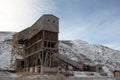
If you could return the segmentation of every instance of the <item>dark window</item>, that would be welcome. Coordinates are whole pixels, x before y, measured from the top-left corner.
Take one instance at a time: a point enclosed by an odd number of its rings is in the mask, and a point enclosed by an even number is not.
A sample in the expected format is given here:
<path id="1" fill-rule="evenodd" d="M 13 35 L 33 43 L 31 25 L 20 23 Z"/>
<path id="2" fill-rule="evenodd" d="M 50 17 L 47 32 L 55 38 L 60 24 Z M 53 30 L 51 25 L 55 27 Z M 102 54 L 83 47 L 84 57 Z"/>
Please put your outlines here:
<path id="1" fill-rule="evenodd" d="M 48 42 L 48 46 L 49 48 L 51 43 L 49 42 Z"/>
<path id="2" fill-rule="evenodd" d="M 55 43 L 51 43 L 51 47 L 54 48 L 55 47 Z"/>
<path id="3" fill-rule="evenodd" d="M 52 22 L 55 23 L 55 21 Z"/>
<path id="4" fill-rule="evenodd" d="M 101 69 L 103 68 L 99 67 L 99 71 L 103 70 Z"/>

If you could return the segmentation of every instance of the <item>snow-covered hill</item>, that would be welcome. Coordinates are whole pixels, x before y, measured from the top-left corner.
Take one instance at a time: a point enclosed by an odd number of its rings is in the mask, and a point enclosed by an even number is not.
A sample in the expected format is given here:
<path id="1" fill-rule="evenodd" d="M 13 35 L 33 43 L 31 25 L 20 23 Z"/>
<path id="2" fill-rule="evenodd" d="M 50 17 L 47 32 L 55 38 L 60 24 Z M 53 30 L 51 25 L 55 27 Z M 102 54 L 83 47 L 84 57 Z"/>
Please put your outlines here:
<path id="1" fill-rule="evenodd" d="M 120 69 L 120 51 L 114 50 L 110 48 L 100 45 L 96 45 L 90 44 L 84 41 L 78 40 L 71 41 L 71 40 L 69 41 L 60 41 L 59 44 L 59 51 L 60 53 L 65 55 L 70 58 L 77 61 L 82 61 L 86 63 L 99 64 L 101 64 L 107 67 L 112 70 L 113 69 Z M 13 59 L 12 48 L 12 35 L 16 33 L 12 32 L 0 32 L 0 68 L 5 68 L 10 67 L 11 61 Z"/>
<path id="2" fill-rule="evenodd" d="M 0 32 L 0 68 L 4 68 L 5 69 L 9 67 L 10 67 L 11 62 L 11 58 L 13 57 L 11 57 L 12 45 L 12 35 L 15 33 L 11 32 Z"/>
<path id="3" fill-rule="evenodd" d="M 116 69 L 120 69 L 120 51 L 114 50 L 105 46 L 100 45 L 96 45 L 90 44 L 84 41 L 79 40 L 75 40 L 73 41 L 60 41 L 59 46 L 60 51 L 59 49 L 59 51 L 60 53 L 65 55 L 70 58 L 77 61 L 82 61 L 89 64 L 91 63 L 94 64 L 99 64 L 107 67 L 111 70 Z"/>

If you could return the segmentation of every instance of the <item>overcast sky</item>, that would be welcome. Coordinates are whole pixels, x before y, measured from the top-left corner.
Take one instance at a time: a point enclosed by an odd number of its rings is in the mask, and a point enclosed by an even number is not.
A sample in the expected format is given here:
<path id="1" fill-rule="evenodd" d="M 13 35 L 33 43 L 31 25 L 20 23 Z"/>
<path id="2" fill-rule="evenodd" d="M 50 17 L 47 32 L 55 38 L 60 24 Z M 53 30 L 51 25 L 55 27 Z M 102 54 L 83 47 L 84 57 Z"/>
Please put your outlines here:
<path id="1" fill-rule="evenodd" d="M 86 41 L 93 44 L 99 44 L 106 45 L 112 48 L 120 50 L 120 0 L 0 0 L 0 31 L 20 31 L 32 25 L 37 19 L 41 17 L 42 14 L 53 14 L 60 18 L 60 37 L 59 39 L 71 40 L 75 40 L 78 39 Z"/>

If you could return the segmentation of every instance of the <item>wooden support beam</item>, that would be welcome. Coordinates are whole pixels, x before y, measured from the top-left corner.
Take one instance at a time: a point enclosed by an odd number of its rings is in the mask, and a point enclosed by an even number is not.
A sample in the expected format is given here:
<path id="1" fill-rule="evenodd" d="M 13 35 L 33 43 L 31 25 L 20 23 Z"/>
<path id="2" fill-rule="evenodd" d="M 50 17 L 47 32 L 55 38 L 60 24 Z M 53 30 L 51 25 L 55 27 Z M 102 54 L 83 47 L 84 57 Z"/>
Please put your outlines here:
<path id="1" fill-rule="evenodd" d="M 46 67 L 47 66 L 48 54 L 49 54 L 47 50 L 46 52 L 45 59 L 44 63 Z"/>
<path id="2" fill-rule="evenodd" d="M 41 53 L 40 51 L 39 57 L 40 61 L 40 66 L 42 64 Z"/>
<path id="3" fill-rule="evenodd" d="M 41 39 L 39 40 L 36 42 L 35 42 L 29 46 L 24 49 L 27 49 L 41 42 L 43 40 Z"/>

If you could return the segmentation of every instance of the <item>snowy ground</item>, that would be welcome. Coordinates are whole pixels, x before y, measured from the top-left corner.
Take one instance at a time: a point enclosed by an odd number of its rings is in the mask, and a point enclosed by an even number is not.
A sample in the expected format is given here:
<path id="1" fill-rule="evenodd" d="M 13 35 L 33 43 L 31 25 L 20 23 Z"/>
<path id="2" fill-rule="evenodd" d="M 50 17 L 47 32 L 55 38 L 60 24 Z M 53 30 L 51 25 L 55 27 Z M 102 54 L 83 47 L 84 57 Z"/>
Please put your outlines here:
<path id="1" fill-rule="evenodd" d="M 0 71 L 0 77 L 18 77 L 18 75 L 5 71 Z"/>
<path id="2" fill-rule="evenodd" d="M 24 73 L 20 74 L 21 73 L 14 73 L 4 72 L 0 72 L 0 80 L 117 80 L 115 78 L 111 77 L 103 77 L 98 75 L 100 74 L 94 73 L 94 74 L 98 76 L 88 76 L 88 75 L 87 71 L 86 73 L 82 72 L 75 72 L 75 76 L 73 76 L 65 77 L 65 76 L 61 74 L 47 75 L 41 75 L 39 74 L 35 75 L 33 74 L 29 75 L 31 74 L 28 75 Z M 120 78 L 117 79 L 120 80 Z"/>

